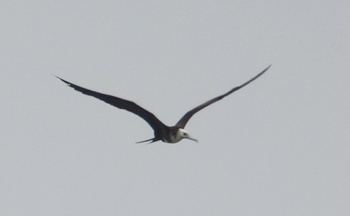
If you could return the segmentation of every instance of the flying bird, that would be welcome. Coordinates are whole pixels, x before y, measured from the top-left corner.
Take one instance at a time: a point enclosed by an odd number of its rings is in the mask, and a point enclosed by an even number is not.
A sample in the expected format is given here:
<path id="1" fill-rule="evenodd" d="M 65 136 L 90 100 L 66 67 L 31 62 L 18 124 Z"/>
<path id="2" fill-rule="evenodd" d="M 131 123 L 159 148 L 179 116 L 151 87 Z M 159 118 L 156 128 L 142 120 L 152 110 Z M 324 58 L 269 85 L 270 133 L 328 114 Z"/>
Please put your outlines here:
<path id="1" fill-rule="evenodd" d="M 269 69 L 271 65 L 265 69 L 257 75 L 248 81 L 243 84 L 232 89 L 226 93 L 216 97 L 194 108 L 189 111 L 177 122 L 175 126 L 167 126 L 163 123 L 153 114 L 135 103 L 134 102 L 117 97 L 101 93 L 84 88 L 69 82 L 59 77 L 58 78 L 69 86 L 82 93 L 87 95 L 92 96 L 105 102 L 120 109 L 124 109 L 128 111 L 137 115 L 142 118 L 151 126 L 154 131 L 154 138 L 149 139 L 138 142 L 137 143 L 149 142 L 152 143 L 160 140 L 166 143 L 176 143 L 183 139 L 189 139 L 198 142 L 195 138 L 191 137 L 188 132 L 184 130 L 185 126 L 191 117 L 196 113 L 206 107 L 216 102 L 238 90 L 242 88 L 250 83 L 259 77 L 263 74 Z"/>

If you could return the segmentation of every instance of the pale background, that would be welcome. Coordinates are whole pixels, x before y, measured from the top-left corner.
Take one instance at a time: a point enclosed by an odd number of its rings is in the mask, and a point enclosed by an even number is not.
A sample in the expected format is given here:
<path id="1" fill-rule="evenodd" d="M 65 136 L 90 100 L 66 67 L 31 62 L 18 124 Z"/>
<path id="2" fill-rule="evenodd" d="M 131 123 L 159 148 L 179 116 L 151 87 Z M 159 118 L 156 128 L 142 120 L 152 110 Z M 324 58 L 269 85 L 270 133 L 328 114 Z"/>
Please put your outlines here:
<path id="1" fill-rule="evenodd" d="M 350 116 L 350 5 L 349 1 L 308 1 L 300 0 L 278 1 L 192 1 L 0 1 L 0 96 L 1 100 L 0 113 L 0 216 L 121 215 L 238 215 L 295 216 L 350 215 Z M 246 81 L 270 65 L 270 70 L 257 80 L 234 94 L 196 114 L 186 128 L 200 143 L 185 140 L 175 145 L 160 142 L 150 145 L 138 145 L 134 142 L 153 137 L 153 131 L 141 118 L 74 91 L 52 75 L 59 76 L 84 87 L 132 100 L 154 113 L 167 125 L 173 125 L 189 109 Z"/>

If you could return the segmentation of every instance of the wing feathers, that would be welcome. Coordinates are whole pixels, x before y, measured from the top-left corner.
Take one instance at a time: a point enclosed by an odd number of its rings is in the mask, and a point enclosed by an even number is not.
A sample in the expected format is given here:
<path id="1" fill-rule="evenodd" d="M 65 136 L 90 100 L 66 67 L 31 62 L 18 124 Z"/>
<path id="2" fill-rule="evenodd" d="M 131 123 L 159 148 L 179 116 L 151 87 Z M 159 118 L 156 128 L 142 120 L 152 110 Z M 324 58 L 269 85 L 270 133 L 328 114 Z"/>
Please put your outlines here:
<path id="1" fill-rule="evenodd" d="M 80 92 L 87 95 L 92 96 L 101 100 L 111 105 L 121 109 L 124 109 L 137 115 L 145 120 L 153 129 L 155 133 L 155 138 L 158 138 L 163 132 L 167 126 L 164 125 L 155 115 L 141 107 L 135 103 L 124 99 L 113 96 L 100 93 L 81 87 L 67 81 L 59 77 L 56 77 L 59 79 L 70 86 L 71 87 Z"/>
<path id="2" fill-rule="evenodd" d="M 234 92 L 247 85 L 256 79 L 264 73 L 269 69 L 271 65 L 269 66 L 257 75 L 245 83 L 232 89 L 226 93 L 222 95 L 216 97 L 200 105 L 189 111 L 177 122 L 176 126 L 182 128 L 184 128 L 187 123 L 192 116 L 197 112 L 213 103 L 218 101 Z"/>

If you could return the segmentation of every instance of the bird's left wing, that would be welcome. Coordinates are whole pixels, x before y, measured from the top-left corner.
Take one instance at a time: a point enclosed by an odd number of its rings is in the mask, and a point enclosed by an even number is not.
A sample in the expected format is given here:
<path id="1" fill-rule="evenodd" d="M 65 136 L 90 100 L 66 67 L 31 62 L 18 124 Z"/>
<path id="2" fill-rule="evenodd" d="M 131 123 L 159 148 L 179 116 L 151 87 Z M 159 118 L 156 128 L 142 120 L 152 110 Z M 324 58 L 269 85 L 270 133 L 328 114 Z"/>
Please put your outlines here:
<path id="1" fill-rule="evenodd" d="M 192 116 L 197 112 L 213 103 L 218 101 L 234 92 L 247 85 L 256 79 L 264 73 L 269 69 L 271 65 L 269 66 L 257 75 L 245 83 L 232 89 L 226 93 L 222 95 L 216 97 L 200 105 L 189 111 L 177 122 L 176 126 L 182 128 L 184 128 L 187 123 Z"/>

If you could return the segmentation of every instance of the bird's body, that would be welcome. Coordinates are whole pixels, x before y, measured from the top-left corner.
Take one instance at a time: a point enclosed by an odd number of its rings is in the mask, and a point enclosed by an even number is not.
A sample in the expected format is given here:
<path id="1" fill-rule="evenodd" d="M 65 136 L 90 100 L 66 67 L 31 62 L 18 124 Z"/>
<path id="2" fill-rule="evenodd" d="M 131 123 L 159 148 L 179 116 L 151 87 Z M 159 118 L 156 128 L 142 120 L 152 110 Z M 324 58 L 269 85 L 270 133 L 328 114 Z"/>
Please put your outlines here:
<path id="1" fill-rule="evenodd" d="M 154 142 L 160 140 L 166 143 L 176 143 L 180 141 L 181 139 L 185 138 L 190 139 L 197 142 L 197 140 L 189 136 L 189 135 L 184 129 L 174 126 L 170 127 L 166 126 L 167 127 L 161 137 L 157 138 L 156 137 L 151 139 L 146 140 L 137 142 L 138 143 L 148 142 L 149 141 Z"/>
<path id="2" fill-rule="evenodd" d="M 150 141 L 152 143 L 160 140 L 166 143 L 176 143 L 183 139 L 183 138 L 190 139 L 197 142 L 197 140 L 191 137 L 184 129 L 185 126 L 191 117 L 197 112 L 213 103 L 218 101 L 236 91 L 245 86 L 256 79 L 268 70 L 270 66 L 264 70 L 254 77 L 245 83 L 239 86 L 232 89 L 226 93 L 222 95 L 216 97 L 196 107 L 189 111 L 177 122 L 175 126 L 167 126 L 158 119 L 155 115 L 133 102 L 120 98 L 113 96 L 100 93 L 78 86 L 63 79 L 58 77 L 59 79 L 69 85 L 69 86 L 82 93 L 99 99 L 111 105 L 121 109 L 124 109 L 137 115 L 144 119 L 152 128 L 154 131 L 154 138 L 153 138 L 139 142 L 138 143 L 146 142 Z"/>

